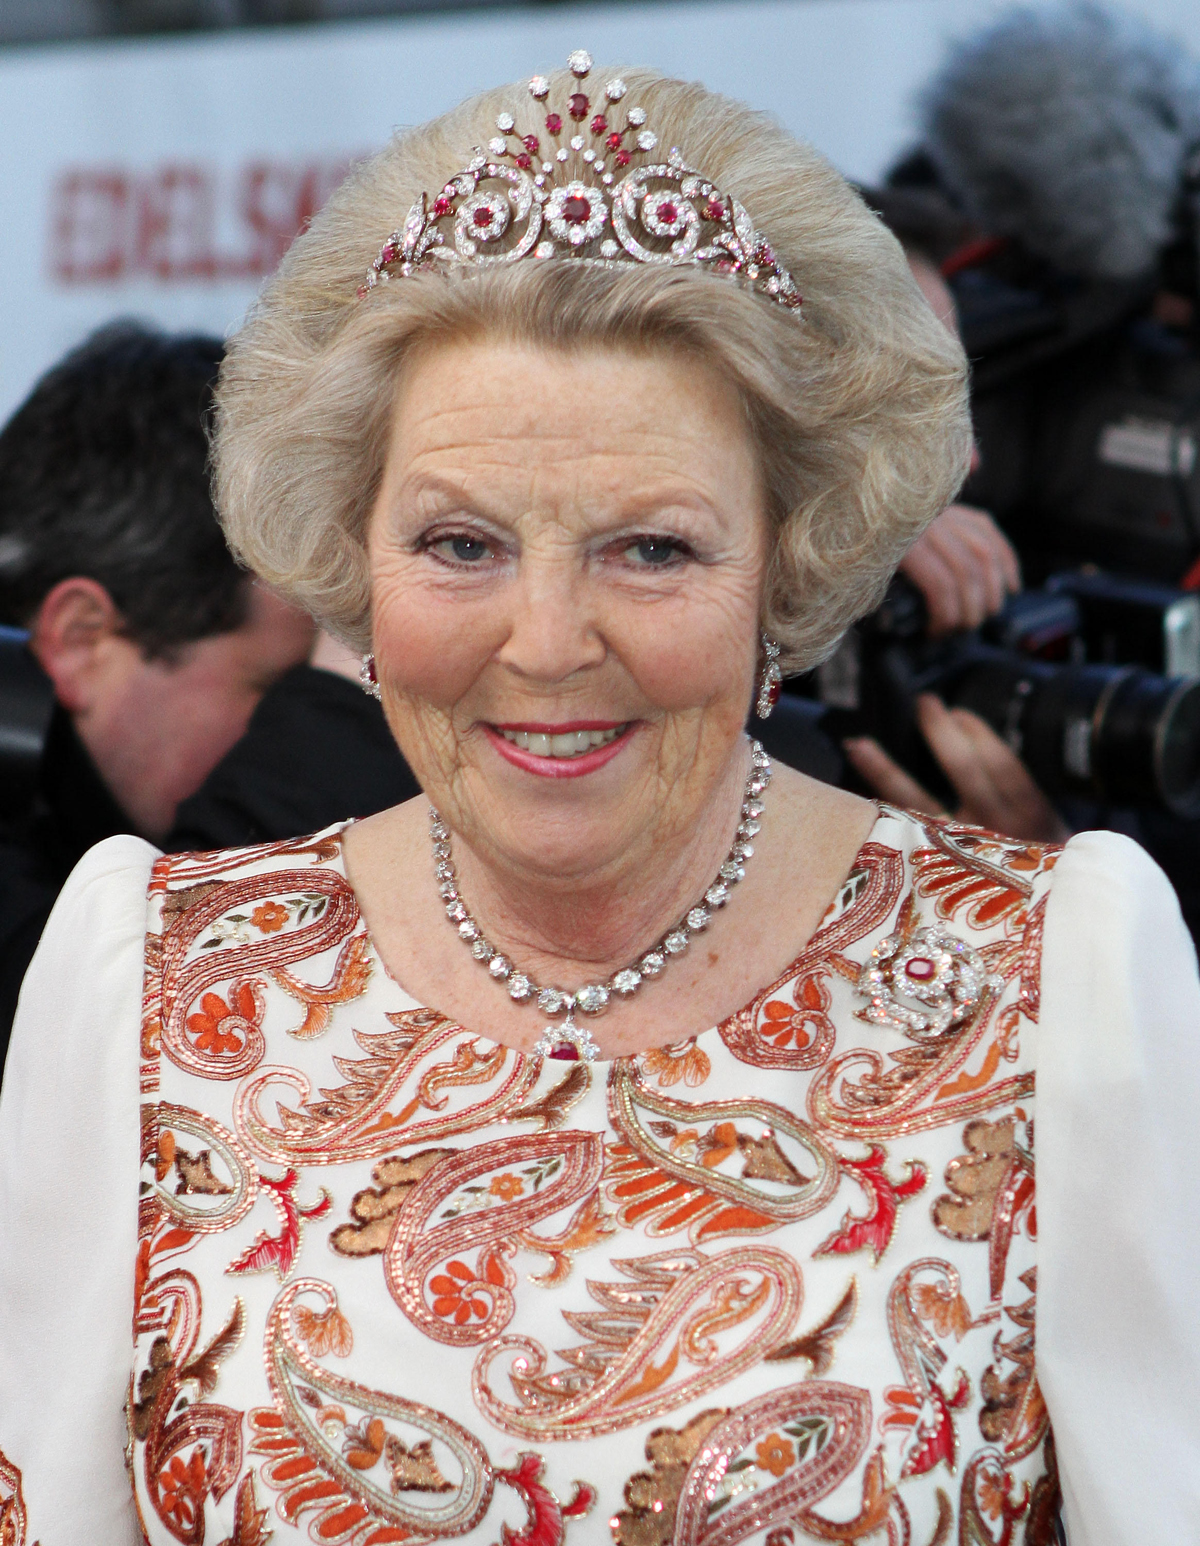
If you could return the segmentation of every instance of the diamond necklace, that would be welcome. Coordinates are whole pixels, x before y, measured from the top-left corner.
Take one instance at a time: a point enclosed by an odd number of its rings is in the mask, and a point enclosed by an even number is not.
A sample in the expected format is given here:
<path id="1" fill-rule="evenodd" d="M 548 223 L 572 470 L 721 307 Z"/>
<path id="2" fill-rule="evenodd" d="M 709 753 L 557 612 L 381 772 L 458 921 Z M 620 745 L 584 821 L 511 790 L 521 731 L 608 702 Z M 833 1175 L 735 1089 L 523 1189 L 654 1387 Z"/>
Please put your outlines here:
<path id="1" fill-rule="evenodd" d="M 591 1016 L 605 1012 L 613 995 L 630 998 L 645 980 L 659 976 L 672 957 L 684 954 L 693 936 L 706 929 L 713 911 L 725 905 L 731 888 L 743 879 L 764 808 L 761 798 L 771 779 L 771 764 L 759 741 L 751 742 L 751 769 L 744 790 L 737 833 L 727 857 L 701 899 L 661 940 L 634 963 L 601 982 L 587 984 L 573 992 L 539 984 L 491 945 L 461 898 L 451 852 L 451 833 L 432 805 L 430 833 L 439 887 L 447 915 L 465 944 L 497 983 L 505 985 L 514 1003 L 534 1003 L 547 1016 L 567 1015 L 563 1025 L 548 1025 L 533 1051 L 542 1057 L 594 1061 L 600 1052 L 587 1027 L 574 1024 L 575 1011 Z"/>

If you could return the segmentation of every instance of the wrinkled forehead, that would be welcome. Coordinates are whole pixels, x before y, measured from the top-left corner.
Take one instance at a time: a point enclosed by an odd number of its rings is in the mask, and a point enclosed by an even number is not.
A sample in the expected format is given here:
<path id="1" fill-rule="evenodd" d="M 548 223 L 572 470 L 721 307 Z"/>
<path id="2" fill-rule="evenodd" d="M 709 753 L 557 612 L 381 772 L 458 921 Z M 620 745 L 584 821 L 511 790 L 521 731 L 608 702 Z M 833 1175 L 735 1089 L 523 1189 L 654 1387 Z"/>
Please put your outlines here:
<path id="1" fill-rule="evenodd" d="M 698 354 L 671 348 L 626 349 L 594 344 L 567 349 L 481 337 L 430 343 L 408 362 L 397 381 L 391 420 L 390 456 L 408 461 L 435 456 L 468 468 L 478 459 L 501 458 L 535 467 L 569 461 L 624 461 L 631 476 L 644 463 L 674 459 L 699 474 L 736 454 L 741 463 L 756 456 L 740 392 Z"/>
<path id="2" fill-rule="evenodd" d="M 382 498 L 438 504 L 463 496 L 484 507 L 531 500 L 545 507 L 611 511 L 670 501 L 682 505 L 754 512 L 761 499 L 758 457 L 738 391 L 698 356 L 670 349 L 630 351 L 600 346 L 567 350 L 478 339 L 429 346 L 407 365 L 396 393 Z"/>

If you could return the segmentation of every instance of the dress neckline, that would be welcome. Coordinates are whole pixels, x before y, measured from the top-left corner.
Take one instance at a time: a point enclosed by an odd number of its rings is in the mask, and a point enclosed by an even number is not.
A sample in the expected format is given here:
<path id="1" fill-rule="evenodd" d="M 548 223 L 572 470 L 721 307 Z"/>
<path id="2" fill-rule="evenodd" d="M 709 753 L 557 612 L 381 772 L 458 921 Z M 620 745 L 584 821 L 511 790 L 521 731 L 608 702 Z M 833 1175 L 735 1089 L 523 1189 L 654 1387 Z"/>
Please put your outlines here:
<path id="1" fill-rule="evenodd" d="M 695 1044 L 719 1032 L 721 1027 L 750 1013 L 756 1006 L 797 973 L 818 944 L 822 934 L 831 925 L 830 915 L 844 896 L 853 877 L 863 869 L 867 850 L 875 843 L 878 829 L 886 821 L 894 821 L 904 814 L 875 799 L 876 817 L 822 912 L 817 925 L 808 939 L 770 982 L 758 988 L 746 1002 L 723 1019 L 687 1036 L 665 1043 L 656 1043 L 618 1057 L 596 1057 L 590 1066 L 608 1067 L 629 1059 L 689 1042 Z M 441 1015 L 442 1011 L 434 1004 L 427 1004 L 410 992 L 398 976 L 392 971 L 378 947 L 361 910 L 357 893 L 350 880 L 345 863 L 344 836 L 356 819 L 350 818 L 337 825 L 331 833 L 337 844 L 336 865 L 352 894 L 357 917 L 368 945 L 385 975 L 417 1008 Z M 462 1030 L 480 1042 L 519 1056 L 540 1059 L 540 1054 L 520 1049 L 463 1025 Z M 443 1016 L 446 1020 L 453 1021 L 455 1017 Z"/>

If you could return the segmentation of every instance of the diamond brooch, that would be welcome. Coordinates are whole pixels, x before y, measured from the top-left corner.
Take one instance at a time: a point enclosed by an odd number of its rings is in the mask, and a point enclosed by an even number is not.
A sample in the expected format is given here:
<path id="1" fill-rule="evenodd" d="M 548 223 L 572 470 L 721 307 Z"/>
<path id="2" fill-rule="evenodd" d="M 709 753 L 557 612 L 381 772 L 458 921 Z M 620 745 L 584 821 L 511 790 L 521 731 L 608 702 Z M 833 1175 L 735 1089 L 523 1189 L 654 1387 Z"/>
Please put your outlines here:
<path id="1" fill-rule="evenodd" d="M 434 807 L 430 806 L 430 835 L 439 890 L 449 920 L 476 960 L 486 966 L 491 978 L 506 988 L 514 1003 L 533 1003 L 550 1019 L 566 1014 L 562 1024 L 548 1024 L 534 1049 L 535 1056 L 594 1062 L 600 1052 L 587 1027 L 575 1024 L 575 1013 L 588 1016 L 603 1014 L 614 998 L 630 998 L 646 980 L 659 976 L 672 958 L 686 953 L 692 938 L 710 925 L 712 912 L 727 904 L 731 887 L 744 878 L 746 861 L 754 854 L 750 838 L 757 834 L 764 809 L 762 797 L 771 779 L 771 762 L 759 742 L 751 744 L 751 768 L 744 790 L 736 838 L 716 877 L 703 896 L 653 948 L 602 983 L 589 983 L 573 991 L 551 986 L 542 986 L 493 947 L 461 898 L 451 854 L 451 833 Z"/>

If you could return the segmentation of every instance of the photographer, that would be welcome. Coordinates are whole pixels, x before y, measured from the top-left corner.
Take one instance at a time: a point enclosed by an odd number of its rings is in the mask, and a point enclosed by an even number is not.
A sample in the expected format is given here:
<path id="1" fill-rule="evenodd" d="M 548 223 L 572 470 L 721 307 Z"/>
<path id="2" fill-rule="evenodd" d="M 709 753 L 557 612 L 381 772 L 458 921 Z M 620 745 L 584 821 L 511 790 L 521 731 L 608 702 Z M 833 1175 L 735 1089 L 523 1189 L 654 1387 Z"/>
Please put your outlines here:
<path id="1" fill-rule="evenodd" d="M 925 94 L 922 148 L 892 171 L 890 182 L 943 211 L 942 243 L 936 255 L 953 289 L 965 346 L 973 364 L 973 413 L 983 455 L 967 494 L 987 506 L 1017 544 L 1031 584 L 1056 569 L 1088 562 L 1176 585 L 1186 583 L 1200 553 L 1200 464 L 1195 407 L 1200 386 L 1200 250 L 1200 69 L 1174 42 L 1141 23 L 1090 7 L 1035 12 L 1022 6 L 957 48 Z M 955 222 L 958 241 L 944 240 Z"/>
<path id="2" fill-rule="evenodd" d="M 955 794 L 958 818 L 1031 841 L 1063 841 L 1070 830 L 1009 745 L 982 718 L 964 708 L 949 708 L 933 693 L 924 693 L 916 701 L 917 726 L 941 773 Z M 939 516 L 903 559 L 899 572 L 921 594 L 930 638 L 976 628 L 1001 611 L 1008 597 L 1021 590 L 1021 565 L 1011 544 L 986 511 L 955 503 Z M 918 191 L 865 190 L 866 199 L 901 242 L 914 278 L 934 313 L 950 331 L 958 333 L 956 302 L 939 269 L 938 257 L 961 243 L 964 223 L 941 200 Z M 857 736 L 845 738 L 843 748 L 856 773 L 870 790 L 901 806 L 937 814 L 945 807 L 871 737 Z"/>
<path id="3" fill-rule="evenodd" d="M 1200 584 L 1200 71 L 1175 42 L 1137 20 L 1087 6 L 1036 10 L 1020 6 L 956 48 L 925 94 L 921 147 L 892 171 L 894 194 L 922 200 L 938 233 L 934 254 L 951 286 L 973 372 L 973 414 L 982 455 L 963 495 L 993 512 L 1017 548 L 1029 584 L 1072 573 L 1081 577 L 1083 602 L 1106 617 L 1084 617 L 1088 661 L 1149 670 L 1168 678 L 1197 671 L 1195 661 L 1173 661 L 1167 613 L 1184 611 L 1173 597 Z M 1075 820 L 1125 831 L 1145 844 L 1173 880 L 1193 933 L 1200 934 L 1200 825 L 1181 810 L 1098 795 Z M 1143 626 L 1157 607 L 1160 628 Z"/>
<path id="4" fill-rule="evenodd" d="M 183 799 L 192 794 L 241 735 L 266 688 L 308 655 L 311 620 L 250 579 L 232 560 L 215 520 L 209 494 L 205 424 L 223 345 L 204 337 L 172 337 L 124 323 L 99 332 L 47 374 L 0 433 L 0 624 L 29 631 L 29 649 L 44 674 L 48 723 L 34 787 L 19 807 L 6 809 L 0 829 L 0 1065 L 22 977 L 59 888 L 83 851 L 107 836 L 129 830 L 162 842 Z"/>

